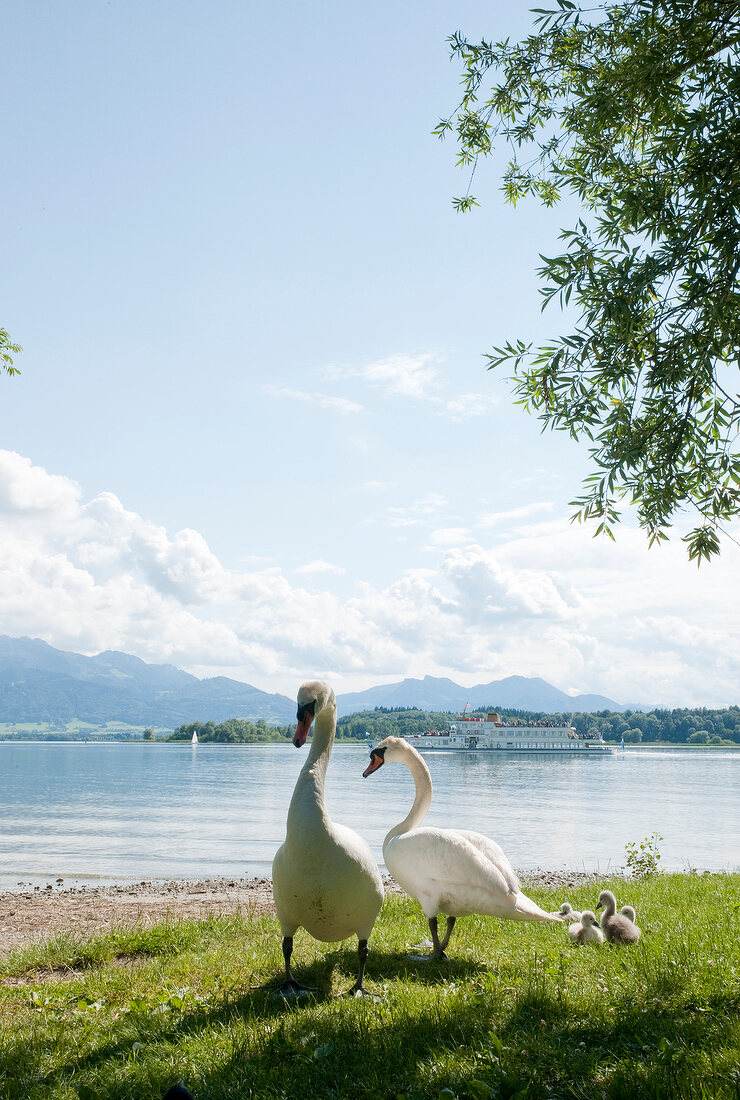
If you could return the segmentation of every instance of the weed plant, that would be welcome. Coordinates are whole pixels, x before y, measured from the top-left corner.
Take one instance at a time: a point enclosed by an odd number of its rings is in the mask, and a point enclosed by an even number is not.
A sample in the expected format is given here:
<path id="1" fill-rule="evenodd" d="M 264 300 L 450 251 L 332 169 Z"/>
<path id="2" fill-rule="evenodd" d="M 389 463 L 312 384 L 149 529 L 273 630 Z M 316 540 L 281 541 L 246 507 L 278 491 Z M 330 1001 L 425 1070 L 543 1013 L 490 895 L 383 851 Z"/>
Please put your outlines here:
<path id="1" fill-rule="evenodd" d="M 659 833 L 653 832 L 650 837 L 645 838 L 639 842 L 629 842 L 625 845 L 626 857 L 626 866 L 629 872 L 633 877 L 642 878 L 658 872 L 661 855 L 658 844 L 664 839 Z"/>
<path id="2" fill-rule="evenodd" d="M 299 932 L 293 961 L 299 978 L 318 989 L 317 995 L 293 1003 L 271 996 L 282 977 L 280 934 L 274 917 L 249 913 L 197 921 L 172 919 L 149 928 L 119 929 L 89 938 L 68 934 L 5 957 L 0 966 L 0 1097 L 17 1100 L 156 1100 L 177 1080 L 186 1083 L 198 1100 L 317 1098 L 380 1100 L 538 1100 L 545 1097 L 584 1100 L 737 1100 L 740 1095 L 740 876 L 684 874 L 609 881 L 568 890 L 538 889 L 530 892 L 543 907 L 554 910 L 566 898 L 576 907 L 593 907 L 601 887 L 613 888 L 620 903 L 633 903 L 644 935 L 637 946 L 571 945 L 566 927 L 533 925 L 473 916 L 458 921 L 447 962 L 417 962 L 406 953 L 427 934 L 418 904 L 399 895 L 388 897 L 373 934 L 366 982 L 378 998 L 354 999 L 344 995 L 354 982 L 356 944 L 321 945 Z"/>

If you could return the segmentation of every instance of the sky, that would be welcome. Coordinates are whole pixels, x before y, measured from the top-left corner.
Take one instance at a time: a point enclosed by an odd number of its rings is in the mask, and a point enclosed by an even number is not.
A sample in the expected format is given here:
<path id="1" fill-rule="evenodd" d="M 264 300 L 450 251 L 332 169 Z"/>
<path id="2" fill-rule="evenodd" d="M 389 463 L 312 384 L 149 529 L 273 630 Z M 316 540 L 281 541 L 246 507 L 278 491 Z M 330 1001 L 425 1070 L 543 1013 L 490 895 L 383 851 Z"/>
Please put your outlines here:
<path id="1" fill-rule="evenodd" d="M 449 33 L 517 38 L 530 28 L 527 5 L 431 0 L 398 4 L 199 2 L 14 2 L 3 6 L 0 323 L 23 348 L 20 378 L 0 377 L 0 633 L 41 638 L 56 647 L 91 654 L 113 648 L 204 676 L 225 675 L 292 696 L 302 680 L 320 675 L 344 692 L 413 676 L 447 676 L 467 686 L 511 675 L 539 676 L 568 692 L 598 692 L 622 703 L 723 706 L 740 702 L 740 548 L 728 540 L 719 561 L 696 570 L 678 536 L 693 523 L 679 520 L 674 541 L 650 551 L 629 510 L 613 544 L 568 521 L 587 466 L 585 450 L 562 434 L 546 432 L 514 402 L 506 373 L 486 371 L 485 352 L 508 339 L 543 340 L 566 324 L 556 307 L 541 313 L 536 268 L 579 212 L 569 203 L 550 212 L 530 203 L 505 205 L 493 163 L 481 166 L 474 185 L 482 207 L 461 217 L 450 202 L 468 186 L 451 142 L 440 143 L 430 132 L 455 107 L 460 75 L 445 43 Z"/>

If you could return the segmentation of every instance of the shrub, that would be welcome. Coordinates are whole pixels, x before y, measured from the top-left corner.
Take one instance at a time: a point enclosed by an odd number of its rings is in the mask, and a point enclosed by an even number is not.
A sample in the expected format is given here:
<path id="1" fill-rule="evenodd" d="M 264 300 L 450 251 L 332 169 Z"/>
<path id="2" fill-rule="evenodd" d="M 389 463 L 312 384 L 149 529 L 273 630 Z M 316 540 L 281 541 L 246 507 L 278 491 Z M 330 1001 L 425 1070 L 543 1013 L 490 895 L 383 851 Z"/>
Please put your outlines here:
<path id="1" fill-rule="evenodd" d="M 630 842 L 625 845 L 627 867 L 632 875 L 637 878 L 643 878 L 658 872 L 658 866 L 661 856 L 658 845 L 664 838 L 655 831 L 650 837 L 646 837 L 640 842 Z"/>

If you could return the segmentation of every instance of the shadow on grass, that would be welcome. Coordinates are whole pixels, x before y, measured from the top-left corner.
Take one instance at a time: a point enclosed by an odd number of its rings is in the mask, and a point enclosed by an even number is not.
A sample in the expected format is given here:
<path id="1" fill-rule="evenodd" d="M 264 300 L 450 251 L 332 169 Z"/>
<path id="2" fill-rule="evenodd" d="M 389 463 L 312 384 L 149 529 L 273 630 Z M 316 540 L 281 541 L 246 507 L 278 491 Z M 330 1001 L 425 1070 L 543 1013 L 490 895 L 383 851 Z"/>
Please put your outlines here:
<path id="1" fill-rule="evenodd" d="M 68 1095 L 69 1082 L 82 1082 L 77 1093 L 114 1100 L 155 1100 L 178 1077 L 177 1066 L 199 1100 L 230 1100 L 250 1095 L 268 1100 L 286 1095 L 335 1098 L 435 1100 L 444 1087 L 460 1098 L 489 1096 L 502 1100 L 555 1096 L 565 1100 L 668 1100 L 740 1098 L 736 1055 L 740 1031 L 740 998 L 737 991 L 705 998 L 700 1004 L 689 999 L 681 973 L 655 972 L 638 1002 L 632 994 L 593 1003 L 593 1011 L 570 1011 L 568 998 L 534 961 L 527 980 L 509 996 L 490 993 L 481 978 L 489 969 L 471 960 L 419 963 L 400 953 L 371 953 L 367 987 L 383 995 L 380 1002 L 333 996 L 333 988 L 350 989 L 356 975 L 357 957 L 355 950 L 339 949 L 296 971 L 300 981 L 318 987 L 316 996 L 289 1003 L 272 996 L 281 978 L 170 1014 L 130 1013 L 113 1022 L 105 1040 L 78 1056 L 71 1053 L 50 1073 L 46 1068 L 48 1050 L 42 1040 L 33 1046 L 10 1035 L 0 1059 L 0 1082 L 18 1081 L 18 1096 Z M 153 1051 L 148 1058 L 131 1056 L 134 1042 Z M 84 1017 L 69 1024 L 85 1029 Z"/>
<path id="2" fill-rule="evenodd" d="M 41 1043 L 38 1048 L 9 1035 L 0 1054 L 0 1095 L 3 1081 L 18 1081 L 22 1096 L 32 1095 L 30 1082 L 34 1082 L 45 1096 L 66 1080 L 108 1081 L 95 1085 L 89 1095 L 97 1095 L 96 1089 L 107 1098 L 128 1097 L 153 1098 L 173 1080 L 152 1081 L 152 1066 L 137 1066 L 135 1058 L 128 1068 L 126 1085 L 120 1079 L 121 1060 L 131 1060 L 133 1045 L 177 1048 L 185 1039 L 232 1027 L 243 1032 L 245 1023 L 257 1031 L 260 1039 L 258 1052 L 249 1043 L 249 1052 L 235 1057 L 216 1073 L 204 1074 L 197 1096 L 242 1096 L 245 1076 L 255 1080 L 258 1095 L 268 1095 L 280 1080 L 286 1089 L 297 1066 L 304 1067 L 307 1089 L 314 1079 L 319 1061 L 323 1064 L 319 1076 L 328 1088 L 336 1051 L 342 1051 L 342 1059 L 353 1063 L 358 1046 L 357 1025 L 374 1021 L 365 1038 L 375 1030 L 377 1012 L 388 1016 L 388 987 L 399 981 L 424 987 L 445 986 L 485 973 L 485 966 L 468 960 L 416 961 L 401 953 L 372 953 L 365 985 L 379 998 L 355 999 L 333 989 L 350 990 L 356 977 L 357 952 L 350 949 L 329 952 L 309 966 L 296 968 L 296 976 L 305 985 L 315 987 L 316 993 L 304 998 L 286 1000 L 276 995 L 282 975 L 242 992 L 225 994 L 217 1005 L 211 1004 L 167 1016 L 157 1014 L 157 1006 L 127 1013 L 113 1024 L 113 1036 L 77 1056 L 69 1056 L 50 1073 L 41 1071 L 45 1058 Z M 343 1021 L 340 1012 L 311 1025 L 307 1036 L 292 1033 L 303 1029 L 301 1021 L 321 1006 L 338 1008 L 346 1002 L 350 1013 Z M 398 1058 L 398 1045 L 420 1029 L 413 1013 L 404 1039 L 386 1032 L 386 1041 L 392 1048 L 394 1061 Z M 70 1026 L 82 1032 L 87 1028 L 84 1015 L 70 1019 Z M 326 1040 L 314 1045 L 310 1036 L 316 1026 Z M 65 997 L 67 1007 L 72 1007 L 77 997 Z M 233 1091 L 234 1080 L 242 1083 Z"/>
<path id="3" fill-rule="evenodd" d="M 496 1032 L 503 1046 L 500 1064 L 486 1075 L 491 1083 L 500 1075 L 509 1084 L 496 1092 L 503 1098 L 516 1095 L 606 1098 L 613 1100 L 690 1100 L 700 1097 L 740 1097 L 740 1077 L 736 1061 L 740 999 L 736 993 L 711 998 L 700 1006 L 689 1003 L 668 1005 L 637 1003 L 630 996 L 613 1002 L 603 1018 L 572 1017 L 556 995 L 523 995 Z M 471 1074 L 457 1083 L 463 1096 Z"/>

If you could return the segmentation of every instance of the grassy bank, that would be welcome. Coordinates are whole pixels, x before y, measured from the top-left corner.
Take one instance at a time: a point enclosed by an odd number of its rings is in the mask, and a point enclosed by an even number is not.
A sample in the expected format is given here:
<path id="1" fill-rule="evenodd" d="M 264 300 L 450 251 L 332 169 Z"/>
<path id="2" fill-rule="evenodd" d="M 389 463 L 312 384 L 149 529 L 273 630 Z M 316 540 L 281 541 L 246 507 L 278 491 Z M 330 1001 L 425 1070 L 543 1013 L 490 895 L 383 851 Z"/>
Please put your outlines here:
<path id="1" fill-rule="evenodd" d="M 52 1100 L 111 1098 L 153 1100 L 178 1079 L 188 1084 L 198 1100 L 252 1097 L 413 1098 L 620 1098 L 735 1098 L 740 1097 L 740 875 L 658 875 L 637 883 L 610 882 L 620 901 L 635 904 L 644 935 L 636 948 L 572 947 L 564 927 L 538 926 L 470 916 L 457 923 L 449 963 L 418 963 L 405 955 L 427 932 L 417 904 L 397 896 L 388 897 L 372 938 L 367 983 L 380 999 L 359 1001 L 340 996 L 354 981 L 355 945 L 323 946 L 298 933 L 294 960 L 299 978 L 320 989 L 316 998 L 290 1005 L 269 996 L 281 968 L 280 940 L 274 917 L 249 915 L 167 923 L 87 939 L 70 934 L 6 958 L 0 963 L 3 1048 L 0 1060 L 0 1097 Z M 594 905 L 601 884 L 569 889 L 567 897 L 576 907 Z M 529 891 L 547 909 L 565 900 L 563 891 Z"/>
<path id="2" fill-rule="evenodd" d="M 95 724 L 77 720 L 64 723 L 53 724 L 34 722 L 0 723 L 0 741 L 22 741 L 26 740 L 47 741 L 62 741 L 141 740 L 147 726 L 134 726 L 119 722 L 110 722 L 102 724 Z M 158 738 L 171 731 L 162 727 L 155 727 L 155 733 Z"/>

